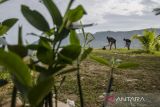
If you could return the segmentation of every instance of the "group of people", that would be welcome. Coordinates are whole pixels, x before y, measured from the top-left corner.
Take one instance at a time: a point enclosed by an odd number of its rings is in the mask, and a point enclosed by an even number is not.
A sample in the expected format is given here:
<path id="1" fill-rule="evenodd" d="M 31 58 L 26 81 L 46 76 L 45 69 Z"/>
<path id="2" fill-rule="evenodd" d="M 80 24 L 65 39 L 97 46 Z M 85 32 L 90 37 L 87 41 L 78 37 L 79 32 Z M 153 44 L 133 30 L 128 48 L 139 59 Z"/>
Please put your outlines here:
<path id="1" fill-rule="evenodd" d="M 109 48 L 111 51 L 113 44 L 116 50 L 116 39 L 112 38 L 114 37 L 110 37 L 106 36 L 108 37 L 106 38 L 108 42 L 108 45 L 104 46 L 102 49 L 105 50 L 107 46 L 109 46 Z M 125 41 L 125 48 L 126 46 L 128 50 L 130 50 L 131 40 L 129 39 L 124 39 L 126 38 L 122 39 Z"/>
<path id="2" fill-rule="evenodd" d="M 105 50 L 107 46 L 108 47 L 109 45 L 109 48 L 111 51 L 113 44 L 116 50 L 116 39 L 112 37 L 108 37 L 108 35 L 106 38 L 108 42 L 108 45 L 105 46 L 101 49 Z M 125 39 L 124 37 L 123 41 L 125 41 L 125 48 L 126 46 L 128 50 L 130 50 L 131 40 L 129 39 Z M 0 38 L 0 44 L 1 44 L 0 48 L 4 49 L 5 47 L 6 42 L 4 41 L 6 41 L 4 36 L 3 38 L 2 36 L 2 38 Z"/>

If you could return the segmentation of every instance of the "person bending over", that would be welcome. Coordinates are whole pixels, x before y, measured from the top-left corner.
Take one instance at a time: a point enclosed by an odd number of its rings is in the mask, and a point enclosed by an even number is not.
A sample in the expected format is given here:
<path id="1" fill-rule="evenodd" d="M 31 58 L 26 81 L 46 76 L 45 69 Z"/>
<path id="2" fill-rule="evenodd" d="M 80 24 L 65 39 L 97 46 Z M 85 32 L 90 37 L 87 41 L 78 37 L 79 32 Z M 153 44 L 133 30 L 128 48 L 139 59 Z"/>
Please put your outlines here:
<path id="1" fill-rule="evenodd" d="M 107 39 L 109 44 L 108 44 L 110 48 L 111 51 L 112 48 L 112 46 L 113 44 L 116 50 L 116 39 L 112 38 L 114 37 L 108 37 L 107 35 Z"/>
<path id="2" fill-rule="evenodd" d="M 129 39 L 124 39 L 126 38 L 122 39 L 125 41 L 125 47 L 129 48 L 127 49 L 130 50 L 131 40 Z"/>

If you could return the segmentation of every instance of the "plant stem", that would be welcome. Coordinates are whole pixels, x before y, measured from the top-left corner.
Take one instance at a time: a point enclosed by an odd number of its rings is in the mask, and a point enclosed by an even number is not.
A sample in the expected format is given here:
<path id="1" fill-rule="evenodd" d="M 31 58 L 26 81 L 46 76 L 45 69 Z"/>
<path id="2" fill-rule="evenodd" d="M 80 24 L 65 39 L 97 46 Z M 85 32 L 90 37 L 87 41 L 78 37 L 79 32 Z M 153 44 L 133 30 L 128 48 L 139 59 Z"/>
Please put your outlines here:
<path id="1" fill-rule="evenodd" d="M 48 107 L 48 96 L 46 96 L 46 98 L 44 100 L 45 107 Z"/>
<path id="2" fill-rule="evenodd" d="M 108 87 L 106 91 L 106 93 L 110 93 L 113 82 L 113 70 L 115 69 L 111 68 L 110 77 Z"/>
<path id="3" fill-rule="evenodd" d="M 53 107 L 52 94 L 52 92 L 49 92 L 48 97 L 48 99 L 49 107 Z"/>
<path id="4" fill-rule="evenodd" d="M 81 84 L 80 71 L 80 65 L 78 59 L 77 61 L 77 81 L 79 93 L 80 101 L 80 107 L 84 107 L 84 103 L 82 89 Z"/>
<path id="5" fill-rule="evenodd" d="M 87 40 L 87 36 L 86 36 L 83 26 L 82 29 L 81 29 L 83 34 L 84 40 L 83 48 L 85 48 Z M 81 27 L 83 25 L 81 21 L 80 20 Z"/>
<path id="6" fill-rule="evenodd" d="M 110 78 L 108 84 L 106 91 L 106 95 L 104 100 L 105 100 L 103 104 L 103 107 L 106 107 L 108 102 L 106 98 L 108 97 L 111 91 L 112 86 L 113 82 L 113 74 L 114 68 L 111 68 L 110 74 Z"/>
<path id="7" fill-rule="evenodd" d="M 55 97 L 55 107 L 58 107 L 58 94 L 56 86 L 54 85 Z"/>
<path id="8" fill-rule="evenodd" d="M 13 87 L 12 96 L 11 107 L 16 107 L 16 98 L 17 90 L 16 86 Z"/>
<path id="9" fill-rule="evenodd" d="M 110 93 L 112 87 L 113 81 L 113 68 L 111 68 L 110 77 L 108 87 L 106 92 L 109 93 Z"/>

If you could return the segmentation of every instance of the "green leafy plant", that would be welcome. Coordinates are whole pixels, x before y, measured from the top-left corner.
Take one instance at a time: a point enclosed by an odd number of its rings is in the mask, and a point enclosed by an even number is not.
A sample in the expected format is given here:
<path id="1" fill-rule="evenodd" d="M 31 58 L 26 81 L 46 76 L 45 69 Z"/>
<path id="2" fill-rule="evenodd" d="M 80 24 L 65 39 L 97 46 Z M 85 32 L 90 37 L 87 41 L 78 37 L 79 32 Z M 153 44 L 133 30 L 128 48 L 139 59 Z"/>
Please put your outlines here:
<path id="1" fill-rule="evenodd" d="M 158 52 L 160 49 L 160 35 L 158 35 L 155 40 L 155 47 Z M 160 8 L 157 8 L 153 9 L 153 12 L 155 12 L 155 15 L 159 15 L 160 13 Z"/>
<path id="2" fill-rule="evenodd" d="M 107 66 L 110 67 L 110 75 L 108 83 L 106 90 L 106 96 L 108 96 L 110 94 L 114 78 L 114 77 L 113 74 L 114 76 L 114 71 L 119 68 L 119 69 L 123 69 L 134 68 L 139 66 L 139 64 L 131 62 L 125 62 L 119 59 L 115 59 L 114 57 L 110 60 L 105 59 L 101 57 L 99 57 L 95 55 L 91 54 L 93 55 L 90 55 L 90 57 L 91 59 L 96 61 L 99 62 L 99 63 Z M 107 102 L 105 101 L 104 100 L 103 106 L 107 106 Z"/>
<path id="3" fill-rule="evenodd" d="M 72 65 L 73 61 L 78 59 L 81 52 L 81 46 L 73 43 L 75 39 L 74 36 L 75 33 L 71 27 L 73 23 L 79 21 L 86 13 L 82 5 L 78 5 L 75 9 L 71 9 L 72 3 L 73 5 L 74 0 L 70 1 L 64 16 L 62 16 L 60 11 L 52 0 L 42 0 L 42 2 L 50 14 L 52 18 L 54 28 L 50 27 L 48 22 L 43 15 L 39 12 L 35 10 L 31 10 L 29 6 L 23 5 L 21 7 L 21 11 L 26 20 L 33 26 L 42 32 L 42 35 L 35 35 L 39 37 L 38 44 L 29 44 L 25 47 L 22 40 L 22 27 L 19 27 L 18 45 L 8 45 L 9 52 L 4 52 L 6 51 L 1 50 L 0 57 L 0 64 L 8 68 L 15 86 L 13 89 L 12 102 L 13 102 L 12 107 L 15 107 L 15 102 L 16 91 L 20 91 L 21 94 L 26 103 L 29 103 L 33 107 L 41 107 L 45 104 L 46 107 L 53 107 L 52 96 L 52 89 L 54 90 L 56 101 L 55 106 L 57 107 L 58 90 L 64 82 L 65 78 L 64 74 L 75 71 L 78 68 L 68 68 L 67 70 L 67 65 Z M 27 56 L 27 50 L 32 50 L 36 51 L 36 59 L 28 58 L 28 63 L 24 63 L 22 60 Z M 66 46 L 61 46 L 62 40 L 66 38 L 69 34 L 73 36 L 70 44 Z M 14 20 L 13 22 L 8 24 L 4 28 L 2 27 L 7 24 L 4 23 L 1 27 L 5 30 L 1 30 L 1 35 L 6 33 L 9 29 L 16 21 Z M 58 86 L 56 82 L 57 76 L 62 76 L 63 78 Z"/>
<path id="4" fill-rule="evenodd" d="M 160 35 L 159 35 L 155 38 L 154 43 L 156 52 L 157 51 L 159 51 L 160 49 Z"/>
<path id="5" fill-rule="evenodd" d="M 150 53 L 154 51 L 156 46 L 158 50 L 159 44 L 159 42 L 160 38 L 158 37 L 156 37 L 156 35 L 154 31 L 145 30 L 143 33 L 143 35 L 135 35 L 131 38 L 133 39 L 137 39 L 141 42 L 142 46 L 142 47 L 146 52 Z"/>

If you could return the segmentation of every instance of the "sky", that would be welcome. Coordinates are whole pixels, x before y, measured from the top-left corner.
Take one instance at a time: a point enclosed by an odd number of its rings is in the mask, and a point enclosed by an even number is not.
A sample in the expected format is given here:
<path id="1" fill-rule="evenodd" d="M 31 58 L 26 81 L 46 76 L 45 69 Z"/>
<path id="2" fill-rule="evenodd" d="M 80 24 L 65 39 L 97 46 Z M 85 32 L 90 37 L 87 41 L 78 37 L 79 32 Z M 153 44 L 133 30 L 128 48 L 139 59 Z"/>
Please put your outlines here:
<path id="1" fill-rule="evenodd" d="M 82 4 L 84 7 L 87 13 L 82 19 L 82 22 L 87 24 L 88 23 L 95 23 L 96 25 L 92 27 L 88 28 L 85 28 L 86 32 L 90 32 L 93 33 L 101 31 L 125 31 L 142 29 L 147 28 L 160 28 L 160 16 L 155 16 L 153 12 L 152 12 L 154 8 L 159 7 L 160 7 L 160 0 L 75 0 L 75 2 L 72 7 L 73 8 L 80 4 Z M 31 9 L 34 9 L 42 13 L 48 21 L 50 23 L 52 23 L 51 17 L 46 9 L 43 5 L 43 4 L 38 1 L 40 0 L 11 0 L 1 5 L 0 6 L 0 22 L 8 18 L 18 18 L 19 20 L 17 24 L 9 31 L 7 35 L 7 39 L 8 43 L 13 44 L 17 43 L 17 37 L 18 25 L 22 25 L 23 27 L 23 31 L 24 39 L 28 41 L 28 42 L 32 42 L 36 40 L 38 38 L 31 36 L 26 36 L 26 33 L 29 33 L 34 32 L 38 34 L 42 33 L 36 29 L 29 24 L 25 19 L 21 13 L 20 8 L 22 4 L 28 5 Z M 61 11 L 63 15 L 66 8 L 69 1 L 70 0 L 54 0 L 60 10 L 62 10 Z M 49 25 L 52 26 L 54 25 Z"/>

